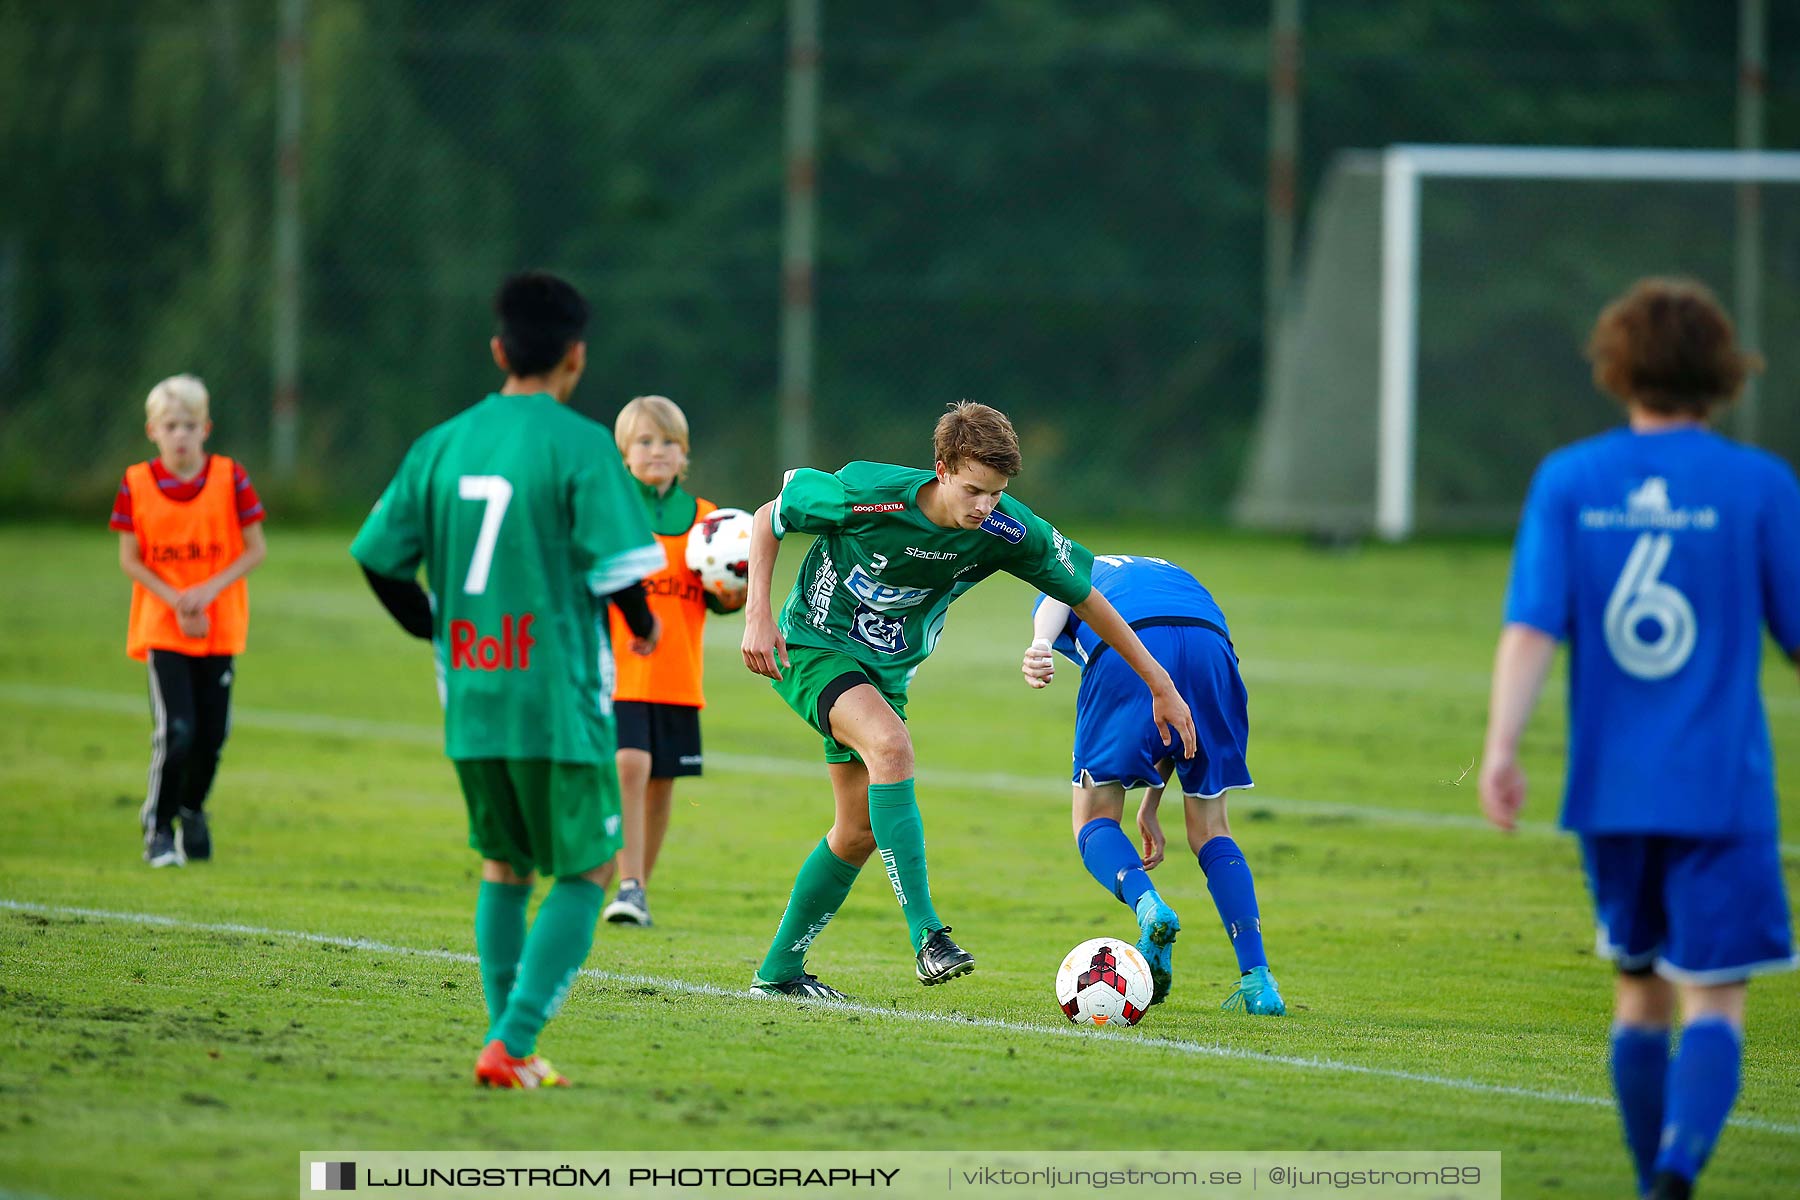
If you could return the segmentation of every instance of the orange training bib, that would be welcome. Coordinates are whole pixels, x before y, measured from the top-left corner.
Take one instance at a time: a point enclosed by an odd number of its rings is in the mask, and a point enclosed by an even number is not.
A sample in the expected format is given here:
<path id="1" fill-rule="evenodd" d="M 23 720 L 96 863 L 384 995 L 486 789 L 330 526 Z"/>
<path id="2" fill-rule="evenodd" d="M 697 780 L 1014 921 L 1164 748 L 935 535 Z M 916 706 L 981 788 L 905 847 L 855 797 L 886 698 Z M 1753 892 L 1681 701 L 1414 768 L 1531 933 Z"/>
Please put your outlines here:
<path id="1" fill-rule="evenodd" d="M 234 464 L 228 457 L 214 454 L 207 469 L 207 481 L 200 493 L 190 501 L 174 501 L 163 495 L 148 462 L 135 464 L 126 471 L 126 483 L 131 493 L 133 521 L 143 560 L 153 573 L 181 591 L 218 573 L 244 552 L 244 540 L 236 509 Z M 246 580 L 240 579 L 225 589 L 208 609 L 211 627 L 207 636 L 194 639 L 182 634 L 173 608 L 134 581 L 127 646 L 128 656 L 142 661 L 151 649 L 169 650 L 193 656 L 237 655 L 245 649 L 249 606 Z"/>
<path id="2" fill-rule="evenodd" d="M 609 609 L 611 633 L 616 665 L 615 699 L 697 707 L 704 707 L 702 688 L 703 661 L 702 632 L 707 611 L 699 576 L 686 566 L 687 532 L 677 535 L 656 535 L 668 558 L 665 569 L 643 580 L 651 610 L 663 627 L 657 650 L 646 658 L 629 652 L 630 631 L 616 609 Z M 718 508 L 709 501 L 696 497 L 695 524 Z"/>

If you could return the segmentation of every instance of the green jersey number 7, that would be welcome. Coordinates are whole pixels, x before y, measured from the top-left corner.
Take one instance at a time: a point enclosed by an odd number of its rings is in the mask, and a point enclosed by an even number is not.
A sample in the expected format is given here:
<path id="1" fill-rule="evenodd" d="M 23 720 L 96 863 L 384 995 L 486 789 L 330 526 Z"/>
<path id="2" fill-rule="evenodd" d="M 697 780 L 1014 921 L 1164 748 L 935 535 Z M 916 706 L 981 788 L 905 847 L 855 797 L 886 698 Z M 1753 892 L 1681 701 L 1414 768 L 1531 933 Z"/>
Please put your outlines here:
<path id="1" fill-rule="evenodd" d="M 481 595 L 486 590 L 499 531 L 513 493 L 512 485 L 503 477 L 495 475 L 464 475 L 458 479 L 459 499 L 485 502 L 483 517 L 464 585 L 464 594 Z"/>

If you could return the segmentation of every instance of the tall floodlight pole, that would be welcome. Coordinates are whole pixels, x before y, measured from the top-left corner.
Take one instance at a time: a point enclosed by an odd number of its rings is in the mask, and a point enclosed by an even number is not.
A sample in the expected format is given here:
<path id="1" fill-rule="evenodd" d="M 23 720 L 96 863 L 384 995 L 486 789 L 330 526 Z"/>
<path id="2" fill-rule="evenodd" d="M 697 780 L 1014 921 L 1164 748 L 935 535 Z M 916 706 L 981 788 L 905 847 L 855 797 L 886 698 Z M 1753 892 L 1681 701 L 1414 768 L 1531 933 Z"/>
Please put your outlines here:
<path id="1" fill-rule="evenodd" d="M 1302 0 L 1275 0 L 1271 12 L 1269 76 L 1269 122 L 1265 221 L 1264 358 L 1263 397 L 1265 406 L 1272 402 L 1279 333 L 1285 311 L 1294 253 L 1299 133 Z"/>
<path id="2" fill-rule="evenodd" d="M 1762 262 L 1762 190 L 1755 181 L 1738 184 L 1734 307 L 1742 346 L 1754 351 L 1761 350 Z M 1737 110 L 1737 149 L 1749 153 L 1763 148 L 1764 104 L 1766 88 L 1766 0 L 1739 0 L 1739 57 Z M 1737 412 L 1737 434 L 1747 442 L 1755 443 L 1760 435 L 1759 388 L 1754 375 L 1747 382 Z"/>
<path id="3" fill-rule="evenodd" d="M 820 44 L 820 0 L 788 0 L 789 35 L 786 98 L 786 175 L 782 259 L 782 299 L 779 374 L 780 409 L 777 447 L 782 470 L 807 464 L 811 458 L 814 348 L 816 169 Z"/>
<path id="4" fill-rule="evenodd" d="M 271 462 L 276 478 L 291 479 L 296 469 L 300 396 L 300 361 L 302 285 L 301 144 L 304 80 L 306 0 L 281 0 L 278 49 L 277 154 L 274 224 Z"/>

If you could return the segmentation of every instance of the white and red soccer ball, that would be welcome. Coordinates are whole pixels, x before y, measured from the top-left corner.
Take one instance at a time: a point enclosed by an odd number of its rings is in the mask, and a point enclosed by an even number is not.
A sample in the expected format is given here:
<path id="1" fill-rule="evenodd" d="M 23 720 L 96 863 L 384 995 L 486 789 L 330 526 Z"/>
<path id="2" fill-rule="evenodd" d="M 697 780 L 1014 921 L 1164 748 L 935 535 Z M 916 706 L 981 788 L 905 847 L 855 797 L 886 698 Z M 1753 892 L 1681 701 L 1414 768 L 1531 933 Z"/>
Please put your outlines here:
<path id="1" fill-rule="evenodd" d="M 698 521 L 689 533 L 685 555 L 687 566 L 699 575 L 703 588 L 725 600 L 734 601 L 741 599 L 747 590 L 748 559 L 753 525 L 753 515 L 738 509 L 720 507 Z"/>
<path id="2" fill-rule="evenodd" d="M 1136 1024 L 1148 1009 L 1152 995 L 1152 979 L 1148 963 L 1134 946 L 1116 939 L 1101 937 L 1081 943 L 1066 955 L 1056 977 L 1056 997 L 1065 1015 L 1074 1023 L 1098 1026 Z"/>

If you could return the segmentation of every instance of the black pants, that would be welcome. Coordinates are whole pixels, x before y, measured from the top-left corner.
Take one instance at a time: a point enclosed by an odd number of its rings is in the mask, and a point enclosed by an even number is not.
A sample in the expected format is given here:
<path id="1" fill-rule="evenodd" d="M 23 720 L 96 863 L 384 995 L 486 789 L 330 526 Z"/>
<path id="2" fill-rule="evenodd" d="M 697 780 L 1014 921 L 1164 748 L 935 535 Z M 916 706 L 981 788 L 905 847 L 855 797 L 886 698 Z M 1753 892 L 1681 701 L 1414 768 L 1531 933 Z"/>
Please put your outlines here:
<path id="1" fill-rule="evenodd" d="M 146 829 L 169 829 L 180 810 L 200 811 L 210 790 L 230 725 L 230 691 L 233 678 L 232 656 L 189 656 L 166 650 L 151 650 L 148 654 L 149 689 L 154 724 L 147 796 L 140 815 Z"/>

